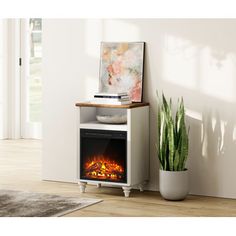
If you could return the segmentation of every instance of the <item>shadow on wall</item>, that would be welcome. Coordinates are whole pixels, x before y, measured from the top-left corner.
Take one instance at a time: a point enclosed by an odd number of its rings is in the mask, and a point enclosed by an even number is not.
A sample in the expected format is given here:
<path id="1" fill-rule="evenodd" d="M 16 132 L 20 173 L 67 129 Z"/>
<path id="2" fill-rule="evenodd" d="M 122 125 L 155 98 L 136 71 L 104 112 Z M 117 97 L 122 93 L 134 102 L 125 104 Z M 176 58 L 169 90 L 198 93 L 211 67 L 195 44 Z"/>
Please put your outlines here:
<path id="1" fill-rule="evenodd" d="M 191 172 L 191 193 L 198 194 L 226 197 L 236 197 L 236 185 L 231 181 L 236 178 L 234 174 L 236 143 L 236 65 L 236 35 L 235 30 L 236 24 L 236 20 L 153 20 L 124 20 L 137 26 L 140 31 L 140 40 L 147 42 L 146 46 L 144 92 L 144 99 L 150 102 L 151 106 L 150 117 L 150 140 L 151 166 L 156 166 L 157 160 L 155 147 L 156 137 L 156 116 L 157 112 L 156 95 L 156 88 L 160 91 L 164 91 L 167 97 L 172 97 L 174 101 L 179 97 L 184 97 L 187 114 L 186 120 L 190 127 L 190 145 L 188 165 Z M 151 168 L 151 186 L 157 186 L 158 168 Z"/>
<path id="2" fill-rule="evenodd" d="M 199 192 L 203 194 L 208 191 L 210 185 L 211 195 L 215 193 L 220 193 L 225 190 L 222 181 L 233 178 L 235 161 L 234 154 L 236 150 L 235 128 L 235 123 L 221 120 L 218 111 L 210 109 L 203 114 L 201 120 L 188 116 L 186 119 L 191 126 L 190 141 L 190 158 L 189 163 L 191 174 L 191 184 L 195 187 L 194 191 L 199 194 Z M 220 172 L 224 173 L 223 179 Z"/>
<path id="3" fill-rule="evenodd" d="M 151 165 L 150 176 L 150 189 L 158 189 L 158 161 L 155 146 L 157 135 L 157 128 L 156 121 L 157 113 L 156 90 L 164 91 L 167 97 L 172 97 L 174 101 L 179 97 L 184 97 L 187 114 L 186 120 L 190 127 L 190 145 L 188 165 L 191 179 L 191 193 L 227 197 L 236 197 L 236 186 L 230 183 L 235 179 L 234 170 L 236 163 L 234 156 L 236 149 L 236 108 L 236 34 L 235 30 L 236 20 L 195 20 L 177 19 L 171 20 L 151 19 L 107 20 L 89 20 L 83 21 L 84 40 L 82 43 L 86 61 L 80 61 L 87 64 L 94 68 L 98 68 L 99 62 L 99 53 L 100 41 L 146 41 L 145 59 L 144 100 L 150 102 L 150 161 Z M 97 87 L 97 82 L 91 91 L 90 83 L 98 80 L 98 71 L 92 70 L 92 72 L 86 68 L 78 68 L 78 74 L 84 73 L 87 80 L 83 80 L 83 91 L 82 97 L 91 95 Z M 91 77 L 90 81 L 86 76 Z"/>

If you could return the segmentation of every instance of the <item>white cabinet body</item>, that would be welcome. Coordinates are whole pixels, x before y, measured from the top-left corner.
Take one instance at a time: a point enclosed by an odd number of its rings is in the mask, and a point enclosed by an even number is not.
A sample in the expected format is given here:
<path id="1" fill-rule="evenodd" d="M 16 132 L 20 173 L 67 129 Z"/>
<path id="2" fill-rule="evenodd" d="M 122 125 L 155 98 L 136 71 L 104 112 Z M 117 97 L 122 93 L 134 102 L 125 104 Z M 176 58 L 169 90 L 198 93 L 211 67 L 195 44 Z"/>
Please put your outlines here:
<path id="1" fill-rule="evenodd" d="M 143 106 L 131 107 L 123 108 L 115 107 L 78 106 L 78 135 L 77 152 L 78 164 L 77 168 L 78 178 L 78 183 L 79 181 L 81 191 L 84 192 L 85 190 L 86 183 L 92 183 L 96 184 L 100 187 L 102 185 L 109 185 L 122 187 L 124 191 L 125 196 L 128 197 L 130 192 L 131 188 L 135 187 L 139 187 L 142 192 L 143 190 L 143 185 L 148 181 L 149 177 L 149 108 L 148 104 Z M 127 183 L 111 182 L 97 180 L 88 180 L 81 178 L 80 171 L 81 170 L 80 163 L 80 129 L 108 130 L 117 131 L 123 131 L 127 132 L 127 178 Z M 103 124 L 96 121 L 96 115 L 102 115 L 127 114 L 127 124 Z"/>

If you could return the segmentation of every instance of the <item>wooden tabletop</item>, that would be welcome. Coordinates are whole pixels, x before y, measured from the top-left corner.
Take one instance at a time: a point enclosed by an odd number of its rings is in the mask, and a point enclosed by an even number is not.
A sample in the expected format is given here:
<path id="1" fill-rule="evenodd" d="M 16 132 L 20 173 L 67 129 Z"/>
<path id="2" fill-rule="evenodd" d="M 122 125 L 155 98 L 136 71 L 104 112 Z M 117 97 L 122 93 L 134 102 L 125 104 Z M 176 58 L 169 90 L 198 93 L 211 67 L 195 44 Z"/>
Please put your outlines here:
<path id="1" fill-rule="evenodd" d="M 77 102 L 75 105 L 79 107 L 92 107 L 109 108 L 124 108 L 129 109 L 139 107 L 145 106 L 149 106 L 149 103 L 135 103 L 124 105 L 120 105 L 104 104 L 95 104 L 91 102 Z"/>

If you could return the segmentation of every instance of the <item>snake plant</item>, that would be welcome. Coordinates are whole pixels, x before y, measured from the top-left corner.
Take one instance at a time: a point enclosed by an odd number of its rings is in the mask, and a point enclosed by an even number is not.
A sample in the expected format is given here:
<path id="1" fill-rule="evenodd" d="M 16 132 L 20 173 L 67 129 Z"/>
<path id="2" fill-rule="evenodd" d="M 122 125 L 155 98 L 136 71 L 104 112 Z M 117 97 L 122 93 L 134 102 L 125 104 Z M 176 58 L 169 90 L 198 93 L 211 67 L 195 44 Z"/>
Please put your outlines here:
<path id="1" fill-rule="evenodd" d="M 172 100 L 167 101 L 163 93 L 162 96 L 162 101 L 157 94 L 158 102 L 158 143 L 157 148 L 158 156 L 160 163 L 160 169 L 168 171 L 181 171 L 185 170 L 185 166 L 188 155 L 188 132 L 186 128 L 185 119 L 185 111 L 183 99 L 182 97 L 180 101 L 178 99 L 178 104 L 175 119 L 172 114 Z"/>

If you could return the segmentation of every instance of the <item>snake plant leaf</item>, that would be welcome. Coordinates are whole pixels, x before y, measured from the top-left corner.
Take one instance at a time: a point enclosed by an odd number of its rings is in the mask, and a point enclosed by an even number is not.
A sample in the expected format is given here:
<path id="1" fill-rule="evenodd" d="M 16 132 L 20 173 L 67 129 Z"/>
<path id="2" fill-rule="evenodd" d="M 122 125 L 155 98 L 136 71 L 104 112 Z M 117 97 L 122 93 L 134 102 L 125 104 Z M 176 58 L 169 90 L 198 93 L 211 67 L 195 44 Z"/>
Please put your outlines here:
<path id="1" fill-rule="evenodd" d="M 163 112 L 165 112 L 168 116 L 169 112 L 168 111 L 169 107 L 165 97 L 163 93 L 162 95 L 163 108 Z"/>
<path id="2" fill-rule="evenodd" d="M 161 123 L 161 111 L 159 103 L 158 105 L 158 109 L 157 113 L 158 111 L 157 116 L 158 116 L 157 120 L 158 134 L 156 135 L 160 135 Z"/>
<path id="3" fill-rule="evenodd" d="M 181 137 L 181 144 L 182 142 L 181 149 L 181 169 L 184 170 L 185 168 L 185 164 L 187 159 L 188 153 L 188 137 L 185 125 L 183 125 L 182 130 L 183 133 Z"/>
<path id="4" fill-rule="evenodd" d="M 186 127 L 184 118 L 185 116 L 185 112 L 184 107 L 183 100 L 182 98 L 181 103 L 180 111 L 182 115 L 181 116 L 180 125 L 181 137 L 180 135 L 181 140 L 180 153 L 180 166 L 181 170 L 184 170 L 186 161 L 188 154 L 188 135 Z"/>
<path id="5" fill-rule="evenodd" d="M 175 151 L 174 144 L 174 125 L 172 120 L 170 119 L 169 118 L 168 125 L 168 137 L 169 153 L 169 167 L 170 171 L 173 171 L 174 165 L 174 149 Z"/>
<path id="6" fill-rule="evenodd" d="M 162 112 L 160 116 L 160 125 L 161 123 L 160 129 L 159 146 L 159 158 L 162 166 L 164 167 L 165 165 L 165 135 L 166 123 L 164 122 L 165 120 L 165 113 Z"/>
<path id="7" fill-rule="evenodd" d="M 178 171 L 179 161 L 179 154 L 178 150 L 175 150 L 174 164 L 174 169 L 172 170 L 177 171 Z"/>
<path id="8" fill-rule="evenodd" d="M 165 97 L 163 92 L 162 95 L 162 102 L 161 102 L 157 92 L 158 104 L 157 124 L 158 130 L 158 145 L 155 146 L 158 152 L 158 156 L 160 163 L 160 168 L 164 170 L 177 171 L 185 170 L 185 166 L 188 155 L 188 140 L 189 130 L 187 131 L 185 123 L 185 112 L 183 98 L 181 98 L 178 102 L 177 110 L 175 115 L 175 119 L 173 118 L 172 111 L 172 99 L 170 99 L 168 103 Z"/>
<path id="9" fill-rule="evenodd" d="M 164 166 L 162 162 L 162 158 L 161 160 L 159 153 L 159 148 L 157 144 L 155 144 L 157 152 L 157 154 L 159 158 L 160 165 L 160 169 L 164 170 L 163 169 L 163 165 Z"/>

